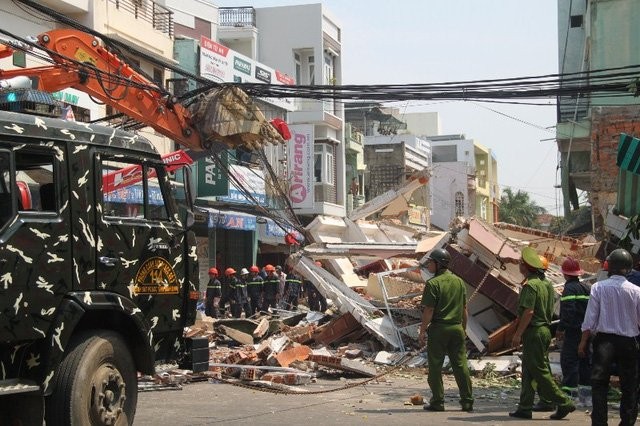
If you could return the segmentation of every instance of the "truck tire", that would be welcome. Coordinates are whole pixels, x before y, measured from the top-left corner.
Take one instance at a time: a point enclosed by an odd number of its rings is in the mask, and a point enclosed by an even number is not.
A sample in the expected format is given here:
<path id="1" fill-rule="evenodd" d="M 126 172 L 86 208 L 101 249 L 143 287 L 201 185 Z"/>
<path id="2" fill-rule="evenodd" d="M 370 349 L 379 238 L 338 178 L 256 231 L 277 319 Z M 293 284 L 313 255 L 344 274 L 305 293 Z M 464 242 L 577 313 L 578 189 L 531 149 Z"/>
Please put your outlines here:
<path id="1" fill-rule="evenodd" d="M 101 330 L 94 330 L 80 334 L 73 338 L 66 355 L 55 374 L 53 385 L 53 393 L 46 399 L 45 417 L 47 426 L 56 425 L 84 426 L 89 425 L 129 425 L 133 423 L 137 400 L 137 373 L 130 351 L 121 336 L 113 331 Z"/>

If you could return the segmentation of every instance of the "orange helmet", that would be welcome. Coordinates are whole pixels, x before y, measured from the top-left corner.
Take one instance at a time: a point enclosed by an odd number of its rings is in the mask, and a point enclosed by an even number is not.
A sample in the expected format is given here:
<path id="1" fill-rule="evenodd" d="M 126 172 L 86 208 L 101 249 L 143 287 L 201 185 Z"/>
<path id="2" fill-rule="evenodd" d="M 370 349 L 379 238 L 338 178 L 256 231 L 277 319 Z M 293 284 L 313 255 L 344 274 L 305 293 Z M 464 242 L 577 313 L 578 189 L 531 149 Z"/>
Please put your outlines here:
<path id="1" fill-rule="evenodd" d="M 225 275 L 228 276 L 236 274 L 236 271 L 232 268 L 230 267 L 225 270 Z"/>
<path id="2" fill-rule="evenodd" d="M 542 269 L 546 271 L 548 268 L 549 264 L 548 260 L 545 256 L 539 255 L 539 257 L 542 263 Z"/>
<path id="3" fill-rule="evenodd" d="M 254 265 L 249 268 L 249 271 L 253 273 L 257 273 L 259 272 L 259 268 L 258 267 Z"/>
<path id="4" fill-rule="evenodd" d="M 218 271 L 217 268 L 213 267 L 211 268 L 210 268 L 208 272 L 210 274 L 208 275 L 212 275 L 217 276 L 218 275 Z"/>
<path id="5" fill-rule="evenodd" d="M 269 264 L 267 264 L 264 268 L 266 272 L 271 272 L 275 271 L 275 267 L 273 265 Z"/>

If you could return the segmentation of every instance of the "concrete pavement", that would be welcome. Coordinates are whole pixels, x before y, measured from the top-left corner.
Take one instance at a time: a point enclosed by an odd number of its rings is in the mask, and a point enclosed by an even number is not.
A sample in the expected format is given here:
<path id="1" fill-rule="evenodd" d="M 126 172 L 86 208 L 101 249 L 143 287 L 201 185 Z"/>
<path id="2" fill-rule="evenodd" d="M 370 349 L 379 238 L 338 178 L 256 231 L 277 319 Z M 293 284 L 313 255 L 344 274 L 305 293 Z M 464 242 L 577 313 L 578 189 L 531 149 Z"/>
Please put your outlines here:
<path id="1" fill-rule="evenodd" d="M 353 424 L 386 425 L 447 424 L 458 425 L 481 424 L 496 425 L 525 423 L 526 421 L 509 418 L 507 413 L 515 408 L 520 390 L 513 388 L 473 388 L 476 400 L 474 413 L 462 412 L 457 402 L 457 390 L 451 380 L 446 380 L 447 397 L 446 412 L 425 412 L 421 406 L 403 405 L 413 394 L 430 395 L 426 389 L 426 380 L 407 375 L 390 377 L 387 382 L 374 383 L 351 389 L 317 395 L 279 395 L 246 389 L 225 384 L 215 384 L 204 382 L 185 385 L 182 391 L 157 391 L 140 393 L 135 425 L 250 425 L 348 425 Z M 584 409 L 579 409 L 560 422 L 548 419 L 549 413 L 534 413 L 534 420 L 537 425 L 583 425 L 591 421 Z M 317 383 L 303 387 L 310 390 L 320 390 L 338 388 L 349 382 L 361 380 L 319 379 Z M 617 414 L 610 408 L 610 415 Z"/>

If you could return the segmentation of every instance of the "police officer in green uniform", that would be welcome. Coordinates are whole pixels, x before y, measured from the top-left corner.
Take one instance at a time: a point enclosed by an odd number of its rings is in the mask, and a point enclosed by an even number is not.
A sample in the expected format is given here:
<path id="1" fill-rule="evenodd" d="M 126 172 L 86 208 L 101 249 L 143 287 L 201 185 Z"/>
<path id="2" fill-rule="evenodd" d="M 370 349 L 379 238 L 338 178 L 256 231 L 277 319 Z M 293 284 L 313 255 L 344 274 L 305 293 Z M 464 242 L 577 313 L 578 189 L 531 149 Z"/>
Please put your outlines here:
<path id="1" fill-rule="evenodd" d="M 451 258 L 446 250 L 440 248 L 432 250 L 426 262 L 426 269 L 435 276 L 427 281 L 422 297 L 423 313 L 419 336 L 419 344 L 424 346 L 425 334 L 428 330 L 427 346 L 428 368 L 428 383 L 432 393 L 429 404 L 425 404 L 423 408 L 428 411 L 444 411 L 444 391 L 442 377 L 442 369 L 445 355 L 448 355 L 460 395 L 460 402 L 463 411 L 473 411 L 473 405 L 472 386 L 467 362 L 465 342 L 466 336 L 465 331 L 467 319 L 466 296 L 466 283 L 447 269 Z"/>
<path id="2" fill-rule="evenodd" d="M 527 281 L 523 286 L 520 292 L 518 311 L 518 325 L 512 341 L 513 347 L 519 347 L 522 343 L 522 379 L 520 399 L 517 410 L 508 414 L 512 417 L 526 419 L 532 419 L 532 410 L 536 388 L 542 400 L 548 401 L 557 406 L 556 411 L 549 418 L 556 420 L 560 420 L 576 409 L 571 400 L 556 384 L 549 369 L 548 350 L 551 339 L 550 325 L 555 301 L 553 285 L 544 277 L 543 263 L 533 248 L 527 247 L 522 250 L 522 258 L 520 264 L 520 272 L 527 277 Z"/>

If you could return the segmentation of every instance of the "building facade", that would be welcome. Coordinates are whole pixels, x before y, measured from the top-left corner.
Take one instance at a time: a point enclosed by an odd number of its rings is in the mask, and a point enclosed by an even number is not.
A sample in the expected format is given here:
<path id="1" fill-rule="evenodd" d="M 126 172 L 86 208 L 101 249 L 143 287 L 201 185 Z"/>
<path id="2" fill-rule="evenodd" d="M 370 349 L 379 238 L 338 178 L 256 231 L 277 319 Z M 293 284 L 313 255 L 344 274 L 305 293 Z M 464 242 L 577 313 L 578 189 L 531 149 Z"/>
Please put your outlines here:
<path id="1" fill-rule="evenodd" d="M 616 158 L 621 132 L 636 137 L 640 135 L 640 126 L 637 120 L 640 109 L 637 105 L 637 99 L 631 91 L 613 96 L 598 96 L 593 98 L 584 94 L 576 93 L 572 96 L 559 97 L 557 105 L 557 143 L 561 158 L 561 170 L 565 215 L 578 208 L 582 191 L 587 194 L 587 201 L 591 205 L 593 229 L 596 236 L 602 236 L 605 217 L 611 208 L 616 207 L 626 216 L 638 214 L 637 203 L 638 199 L 637 186 L 640 182 L 639 176 L 616 167 Z M 625 68 L 638 63 L 640 56 L 640 3 L 634 0 L 584 1 L 558 0 L 558 58 L 560 75 L 568 75 L 561 83 L 565 88 L 570 88 L 576 76 L 603 75 L 624 72 Z M 633 86 L 635 77 L 629 77 L 619 82 Z M 629 202 L 624 207 L 620 202 L 625 199 Z"/>

